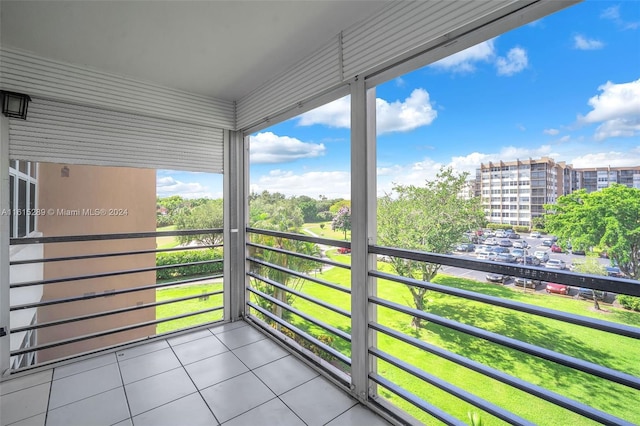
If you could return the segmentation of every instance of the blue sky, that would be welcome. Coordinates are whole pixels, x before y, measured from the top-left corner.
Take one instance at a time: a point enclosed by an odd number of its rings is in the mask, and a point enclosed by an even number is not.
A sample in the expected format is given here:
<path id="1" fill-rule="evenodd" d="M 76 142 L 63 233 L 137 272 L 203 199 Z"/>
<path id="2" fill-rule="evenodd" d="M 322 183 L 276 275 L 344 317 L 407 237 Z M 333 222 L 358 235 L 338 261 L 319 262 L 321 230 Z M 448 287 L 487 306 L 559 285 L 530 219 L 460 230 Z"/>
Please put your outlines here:
<path id="1" fill-rule="evenodd" d="M 640 1 L 586 1 L 385 83 L 376 88 L 378 127 L 377 148 L 378 190 L 380 194 L 390 191 L 393 183 L 420 185 L 445 165 L 473 174 L 481 162 L 548 157 L 579 167 L 640 166 Z M 350 198 L 349 98 L 344 98 L 252 135 L 251 146 L 251 190 L 279 191 L 285 194 Z M 222 197 L 222 178 L 218 175 L 158 171 L 158 195 L 206 196 L 214 198 Z"/>

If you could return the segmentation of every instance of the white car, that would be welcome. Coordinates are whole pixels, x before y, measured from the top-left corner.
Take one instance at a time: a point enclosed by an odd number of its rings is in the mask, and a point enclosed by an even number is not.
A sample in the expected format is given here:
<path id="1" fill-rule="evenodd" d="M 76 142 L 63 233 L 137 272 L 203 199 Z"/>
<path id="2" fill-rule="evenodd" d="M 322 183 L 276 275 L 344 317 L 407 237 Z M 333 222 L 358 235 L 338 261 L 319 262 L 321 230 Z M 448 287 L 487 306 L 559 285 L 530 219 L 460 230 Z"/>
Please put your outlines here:
<path id="1" fill-rule="evenodd" d="M 524 240 L 517 240 L 513 242 L 513 247 L 516 248 L 524 249 L 528 247 L 528 243 Z"/>
<path id="2" fill-rule="evenodd" d="M 474 252 L 477 254 L 481 252 L 485 252 L 490 251 L 490 247 L 486 245 L 477 245 L 475 248 Z"/>
<path id="3" fill-rule="evenodd" d="M 539 232 L 535 231 L 530 233 L 530 238 L 541 238 L 541 234 Z"/>
<path id="4" fill-rule="evenodd" d="M 541 251 L 535 251 L 534 253 L 534 257 L 538 258 L 541 262 L 542 263 L 544 263 L 548 261 L 549 260 L 549 256 L 547 252 L 545 251 L 539 250 Z"/>
<path id="5" fill-rule="evenodd" d="M 477 254 L 477 259 L 484 260 L 495 260 L 497 255 L 495 252 L 484 251 Z"/>
<path id="6" fill-rule="evenodd" d="M 566 269 L 566 265 L 564 261 L 559 259 L 550 259 L 545 263 L 545 267 L 551 269 L 558 269 L 562 270 Z"/>

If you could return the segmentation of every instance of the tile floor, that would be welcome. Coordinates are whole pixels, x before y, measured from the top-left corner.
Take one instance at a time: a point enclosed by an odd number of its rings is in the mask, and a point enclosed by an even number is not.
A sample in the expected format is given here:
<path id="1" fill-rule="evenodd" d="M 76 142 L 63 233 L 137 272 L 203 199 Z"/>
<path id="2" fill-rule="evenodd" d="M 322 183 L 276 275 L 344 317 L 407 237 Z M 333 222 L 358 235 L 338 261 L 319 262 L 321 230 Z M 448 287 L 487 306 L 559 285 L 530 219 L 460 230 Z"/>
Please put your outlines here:
<path id="1" fill-rule="evenodd" d="M 80 426 L 101 425 L 134 426 L 259 425 L 263 426 L 312 425 L 346 426 L 351 425 L 389 425 L 385 421 L 358 403 L 258 331 L 243 322 L 238 322 L 198 331 L 103 355 L 3 382 L 0 386 L 0 425 L 25 426 Z"/>

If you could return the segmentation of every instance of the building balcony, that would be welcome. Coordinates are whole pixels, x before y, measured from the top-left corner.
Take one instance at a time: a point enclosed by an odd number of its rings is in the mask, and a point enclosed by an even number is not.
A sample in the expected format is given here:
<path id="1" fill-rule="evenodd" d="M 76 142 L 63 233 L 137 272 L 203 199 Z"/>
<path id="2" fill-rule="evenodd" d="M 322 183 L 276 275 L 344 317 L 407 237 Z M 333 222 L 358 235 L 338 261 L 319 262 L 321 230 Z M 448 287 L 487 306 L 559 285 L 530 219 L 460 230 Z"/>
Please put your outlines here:
<path id="1" fill-rule="evenodd" d="M 128 346 L 11 379 L 0 384 L 2 405 L 0 419 L 2 425 L 154 425 L 257 425 L 385 425 L 389 424 L 290 353 L 262 332 L 244 322 L 240 321 L 204 328 L 151 342 Z"/>
<path id="2" fill-rule="evenodd" d="M 634 358 L 640 337 L 637 313 L 622 310 L 612 304 L 618 294 L 640 296 L 638 282 L 623 278 L 590 276 L 532 266 L 477 260 L 471 255 L 444 255 L 368 245 L 365 286 L 352 284 L 358 266 L 351 242 L 247 228 L 243 259 L 233 265 L 229 258 L 171 265 L 153 266 L 11 284 L 18 288 L 34 286 L 50 287 L 83 285 L 115 276 L 124 283 L 137 274 L 224 263 L 225 274 L 186 276 L 102 292 L 95 285 L 92 292 L 12 306 L 12 311 L 34 309 L 50 311 L 29 325 L 12 327 L 12 332 L 33 331 L 36 338 L 28 345 L 10 350 L 13 359 L 31 353 L 34 363 L 15 365 L 2 383 L 2 425 L 181 424 L 181 419 L 208 424 L 412 424 L 427 423 L 462 424 L 467 413 L 476 413 L 488 424 L 554 424 L 592 421 L 609 424 L 633 424 L 639 421 L 633 403 L 640 394 L 640 378 Z M 428 282 L 395 274 L 391 265 L 400 260 L 441 265 L 441 275 Z M 76 257 L 40 259 L 43 263 L 145 255 L 149 250 L 82 254 Z M 34 238 L 32 244 L 77 244 L 84 240 L 98 240 L 97 236 Z M 137 304 L 138 296 L 127 298 L 129 306 L 100 305 L 137 292 L 149 296 L 144 304 Z M 428 302 L 419 310 L 407 296 L 423 290 Z M 131 241 L 149 239 L 149 233 L 99 237 Z M 564 285 L 565 295 L 545 294 L 546 282 Z M 604 309 L 592 311 L 592 301 L 582 299 L 590 287 Z M 299 248 L 320 244 L 323 250 L 310 255 Z M 160 290 L 184 289 L 183 293 L 160 297 Z M 64 305 L 79 304 L 85 311 L 79 315 Z M 227 270 L 246 267 L 238 280 Z M 176 233 L 215 233 L 221 230 L 172 231 Z M 46 329 L 60 327 L 67 333 L 46 333 Z M 149 315 L 131 316 L 131 312 L 151 310 Z M 365 393 L 357 392 L 356 383 L 364 383 Z M 617 405 L 608 405 L 614 393 Z M 176 306 L 169 312 L 160 307 Z M 528 404 L 519 403 L 526 394 Z"/>

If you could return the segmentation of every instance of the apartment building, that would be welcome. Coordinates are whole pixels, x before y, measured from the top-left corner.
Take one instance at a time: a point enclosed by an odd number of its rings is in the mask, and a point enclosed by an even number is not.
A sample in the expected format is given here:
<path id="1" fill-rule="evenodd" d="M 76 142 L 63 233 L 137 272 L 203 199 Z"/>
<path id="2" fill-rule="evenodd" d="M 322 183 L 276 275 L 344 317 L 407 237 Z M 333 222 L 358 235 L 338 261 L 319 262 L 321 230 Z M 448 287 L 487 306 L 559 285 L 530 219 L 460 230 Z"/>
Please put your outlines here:
<path id="1" fill-rule="evenodd" d="M 640 166 L 626 167 L 575 168 L 563 162 L 557 162 L 548 156 L 537 159 L 491 162 L 481 165 L 476 172 L 475 195 L 481 197 L 487 220 L 493 223 L 527 226 L 532 226 L 535 222 L 535 218 L 545 214 L 544 204 L 555 203 L 558 197 L 583 188 L 590 192 L 600 190 L 616 183 L 640 189 Z"/>
<path id="2" fill-rule="evenodd" d="M 555 202 L 558 196 L 570 193 L 575 187 L 574 176 L 571 172 L 571 166 L 563 162 L 557 162 L 547 156 L 540 159 L 535 159 L 482 163 L 476 173 L 477 179 L 476 190 L 481 200 L 488 222 L 524 226 L 532 226 L 536 218 L 544 215 L 544 204 Z"/>
<path id="3" fill-rule="evenodd" d="M 622 184 L 634 188 L 640 188 L 640 166 L 630 167 L 608 167 L 584 168 L 577 168 L 573 169 L 578 188 L 583 188 L 590 192 L 598 191 L 609 186 L 614 183 Z"/>

